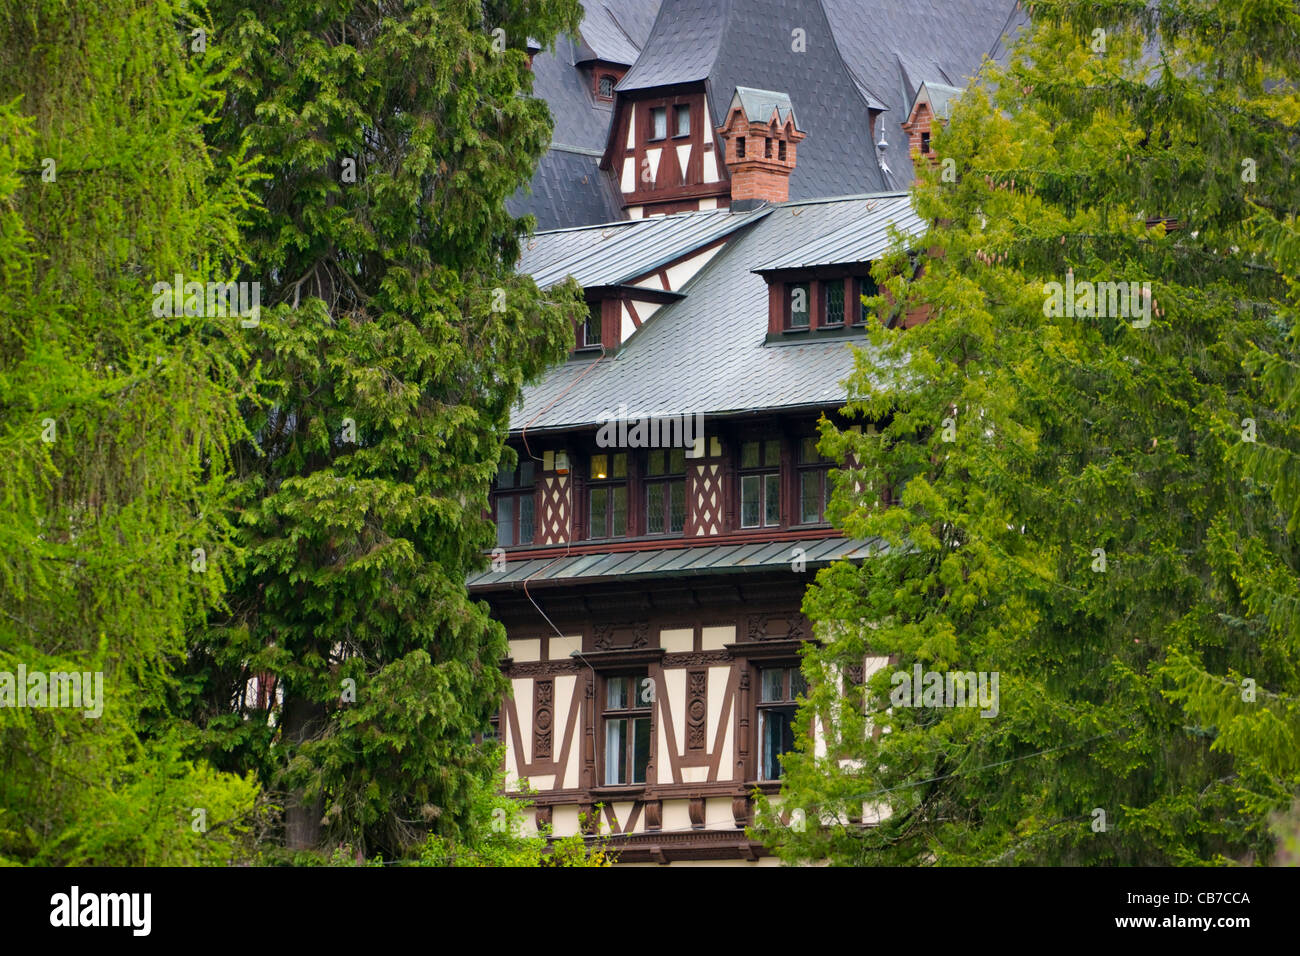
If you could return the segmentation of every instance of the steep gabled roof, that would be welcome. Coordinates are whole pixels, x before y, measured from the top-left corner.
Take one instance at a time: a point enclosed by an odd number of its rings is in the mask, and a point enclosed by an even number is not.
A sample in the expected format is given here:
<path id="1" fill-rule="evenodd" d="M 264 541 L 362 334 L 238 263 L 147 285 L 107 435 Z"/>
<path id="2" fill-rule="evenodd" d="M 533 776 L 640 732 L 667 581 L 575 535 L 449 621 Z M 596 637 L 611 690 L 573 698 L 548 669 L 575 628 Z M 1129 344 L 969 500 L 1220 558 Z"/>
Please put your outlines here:
<path id="1" fill-rule="evenodd" d="M 597 151 L 564 145 L 554 145 L 540 160 L 538 170 L 530 184 L 532 195 L 518 193 L 506 202 L 507 209 L 515 216 L 534 215 L 539 225 L 544 227 L 563 228 L 615 220 L 622 216 L 621 198 L 615 185 L 598 167 L 600 155 Z"/>
<path id="2" fill-rule="evenodd" d="M 920 233 L 922 226 L 911 213 L 904 194 L 894 193 L 789 203 L 771 207 L 763 217 L 752 215 L 726 246 L 683 289 L 684 299 L 662 306 L 614 356 L 593 360 L 573 360 L 548 372 L 540 383 L 525 389 L 521 406 L 512 413 L 510 428 L 536 430 L 595 426 L 599 416 L 622 404 L 638 415 L 678 414 L 685 410 L 708 416 L 778 408 L 821 407 L 841 404 L 846 396 L 842 382 L 854 368 L 849 342 L 863 343 L 861 338 L 810 338 L 798 344 L 765 344 L 768 325 L 768 283 L 753 271 L 806 250 L 842 241 L 845 229 L 866 219 L 871 226 L 844 247 L 854 252 L 883 241 L 891 221 L 904 226 L 906 232 Z M 729 214 L 695 214 L 665 218 L 669 228 L 683 228 L 695 221 Z M 899 216 L 882 215 L 886 208 Z"/>
<path id="3" fill-rule="evenodd" d="M 891 187 L 876 164 L 870 136 L 869 103 L 842 60 L 820 0 L 663 0 L 655 24 L 637 62 L 617 87 L 621 94 L 679 83 L 705 82 L 712 118 L 721 123 L 737 86 L 787 93 L 809 139 L 790 178 L 789 195 L 794 200 L 879 190 Z"/>
<path id="4" fill-rule="evenodd" d="M 884 155 L 898 185 L 906 185 L 913 176 L 909 145 L 899 126 L 908 119 L 910 106 L 922 81 L 930 80 L 961 88 L 967 86 L 985 55 L 995 52 L 1004 33 L 1021 25 L 1027 19 L 1017 0 L 822 0 L 840 51 L 859 86 L 880 98 L 889 108 L 884 132 L 889 148 Z"/>

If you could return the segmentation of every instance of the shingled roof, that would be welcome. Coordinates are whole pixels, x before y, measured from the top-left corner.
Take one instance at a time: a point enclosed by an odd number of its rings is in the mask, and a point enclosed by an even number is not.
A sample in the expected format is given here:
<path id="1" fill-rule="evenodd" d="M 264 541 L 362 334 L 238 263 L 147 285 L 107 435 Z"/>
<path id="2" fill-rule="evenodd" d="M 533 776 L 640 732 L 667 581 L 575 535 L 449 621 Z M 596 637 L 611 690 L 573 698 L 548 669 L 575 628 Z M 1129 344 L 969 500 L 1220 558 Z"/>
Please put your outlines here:
<path id="1" fill-rule="evenodd" d="M 678 414 L 684 411 L 718 415 L 777 408 L 828 407 L 844 403 L 846 395 L 842 382 L 854 368 L 850 343 L 863 344 L 862 337 L 809 339 L 797 344 L 767 344 L 768 297 L 766 281 L 754 271 L 814 248 L 822 259 L 853 263 L 865 248 L 884 248 L 890 224 L 900 225 L 904 234 L 919 234 L 923 227 L 903 193 L 890 193 L 788 203 L 763 209 L 764 214 L 694 213 L 631 225 L 663 224 L 660 229 L 694 229 L 696 223 L 741 218 L 741 224 L 729 244 L 683 287 L 684 297 L 659 309 L 614 355 L 592 360 L 575 359 L 550 371 L 540 383 L 527 388 L 509 423 L 513 432 L 595 426 L 599 416 L 623 404 L 636 415 Z M 553 262 L 583 246 L 590 249 L 603 231 L 624 228 L 619 225 L 538 234 L 529 253 L 534 264 Z M 556 282 L 562 277 L 552 265 L 549 277 Z"/>
<path id="2" fill-rule="evenodd" d="M 598 102 L 578 64 L 597 59 L 615 63 L 634 62 L 617 88 L 623 92 L 691 82 L 705 82 L 712 116 L 720 123 L 736 87 L 760 88 L 788 93 L 808 139 L 790 180 L 790 198 L 798 199 L 905 188 L 914 176 L 907 138 L 900 128 L 923 81 L 963 89 L 986 55 L 1005 58 L 1005 38 L 1028 21 L 1017 0 L 583 0 L 585 14 L 578 38 L 563 38 L 554 53 L 540 52 L 534 60 L 534 94 L 546 100 L 556 121 L 553 150 L 600 150 L 606 147 L 612 115 L 609 103 Z M 621 198 L 611 177 L 570 156 L 544 159 L 532 182 L 534 194 L 519 193 L 508 205 L 514 215 L 532 213 L 543 230 L 604 220 L 611 200 L 621 216 Z M 888 175 L 879 168 L 869 117 L 874 110 L 879 116 L 875 141 L 884 133 Z M 802 29 L 805 52 L 795 52 L 793 31 Z"/>
<path id="3" fill-rule="evenodd" d="M 705 80 L 711 115 L 721 123 L 737 86 L 787 93 L 798 116 L 800 129 L 809 135 L 788 185 L 791 200 L 891 189 L 876 161 L 870 133 L 869 105 L 840 56 L 831 27 L 820 0 L 663 0 L 654 26 L 637 62 L 616 88 L 623 92 Z"/>
<path id="4" fill-rule="evenodd" d="M 906 185 L 914 175 L 907 140 L 898 125 L 906 121 L 913 100 L 922 82 L 939 83 L 958 88 L 965 88 L 985 57 L 999 52 L 1002 35 L 1026 22 L 1018 0 L 822 0 L 840 51 L 859 86 L 882 100 L 888 109 L 885 131 L 889 148 L 884 155 L 898 185 Z"/>

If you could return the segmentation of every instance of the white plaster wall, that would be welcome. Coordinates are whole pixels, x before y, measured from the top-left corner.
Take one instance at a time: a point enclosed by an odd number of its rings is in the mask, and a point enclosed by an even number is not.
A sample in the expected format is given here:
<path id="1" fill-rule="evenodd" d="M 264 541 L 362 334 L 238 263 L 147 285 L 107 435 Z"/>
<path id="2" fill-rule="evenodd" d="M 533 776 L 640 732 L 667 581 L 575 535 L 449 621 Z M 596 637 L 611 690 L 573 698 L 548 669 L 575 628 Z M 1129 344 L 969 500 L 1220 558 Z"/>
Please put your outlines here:
<path id="1" fill-rule="evenodd" d="M 726 643 L 735 643 L 735 626 L 711 626 L 702 628 L 702 650 L 721 650 Z"/>
<path id="2" fill-rule="evenodd" d="M 663 629 L 660 633 L 660 646 L 665 649 L 668 653 L 687 652 L 693 651 L 693 628 L 683 628 L 681 629 Z"/>

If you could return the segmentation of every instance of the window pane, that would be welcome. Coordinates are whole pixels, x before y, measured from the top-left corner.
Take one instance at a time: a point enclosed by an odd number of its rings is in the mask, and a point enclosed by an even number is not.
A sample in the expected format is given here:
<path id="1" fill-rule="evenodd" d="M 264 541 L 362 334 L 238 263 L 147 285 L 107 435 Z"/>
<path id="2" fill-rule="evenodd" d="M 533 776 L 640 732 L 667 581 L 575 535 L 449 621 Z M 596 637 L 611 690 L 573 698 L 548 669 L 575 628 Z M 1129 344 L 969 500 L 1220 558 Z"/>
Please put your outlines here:
<path id="1" fill-rule="evenodd" d="M 510 497 L 500 497 L 497 501 L 497 540 L 498 546 L 509 546 L 513 544 L 513 507 L 514 499 Z"/>
<path id="2" fill-rule="evenodd" d="M 608 477 L 608 459 L 606 455 L 592 455 L 590 461 L 590 477 L 594 479 L 604 479 Z"/>
<path id="3" fill-rule="evenodd" d="M 822 497 L 821 485 L 822 472 L 818 471 L 805 471 L 800 473 L 801 523 L 814 523 L 821 520 Z"/>
<path id="4" fill-rule="evenodd" d="M 757 527 L 759 523 L 760 505 L 759 497 L 760 483 L 760 476 L 754 475 L 741 477 L 741 527 Z"/>
<path id="5" fill-rule="evenodd" d="M 630 684 L 631 678 L 625 677 L 614 677 L 608 679 L 606 684 L 607 692 L 606 710 L 621 710 L 629 708 L 630 700 Z"/>
<path id="6" fill-rule="evenodd" d="M 664 487 L 662 483 L 657 483 L 647 486 L 647 522 L 646 526 L 647 534 L 660 534 L 664 532 L 664 519 L 665 515 L 664 502 Z"/>
<path id="7" fill-rule="evenodd" d="M 754 468 L 760 466 L 759 455 L 760 447 L 758 442 L 753 441 L 742 443 L 741 464 L 741 468 Z"/>
<path id="8" fill-rule="evenodd" d="M 688 105 L 679 105 L 675 107 L 675 136 L 684 136 L 689 135 L 690 129 L 690 109 Z"/>
<path id="9" fill-rule="evenodd" d="M 518 536 L 519 544 L 527 544 L 532 542 L 534 533 L 534 498 L 530 495 L 519 497 L 519 532 Z"/>
<path id="10" fill-rule="evenodd" d="M 761 764 L 761 779 L 778 779 L 783 775 L 779 760 L 781 755 L 794 749 L 793 732 L 794 708 L 766 708 L 759 711 L 760 750 Z"/>
<path id="11" fill-rule="evenodd" d="M 626 536 L 627 532 L 627 486 L 620 485 L 611 489 L 613 501 L 612 508 L 610 537 Z"/>
<path id="12" fill-rule="evenodd" d="M 789 286 L 790 308 L 790 327 L 795 328 L 806 328 L 809 324 L 809 317 L 810 303 L 809 299 L 810 287 L 808 283 L 794 283 Z"/>
<path id="13" fill-rule="evenodd" d="M 769 474 L 764 476 L 766 486 L 765 503 L 765 515 L 764 524 L 769 525 L 780 525 L 780 511 L 779 478 L 777 474 Z"/>
<path id="14" fill-rule="evenodd" d="M 820 460 L 820 455 L 817 449 L 818 437 L 814 436 L 809 436 L 802 439 L 800 445 L 800 463 L 806 464 L 810 463 L 814 463 Z"/>
<path id="15" fill-rule="evenodd" d="M 685 507 L 685 481 L 677 481 L 669 484 L 669 530 L 673 533 L 680 533 L 684 530 Z"/>
<path id="16" fill-rule="evenodd" d="M 627 723 L 626 719 L 612 719 L 606 721 L 605 785 L 627 784 L 626 773 Z"/>
<path id="17" fill-rule="evenodd" d="M 669 472 L 673 474 L 681 474 L 685 472 L 685 448 L 675 448 L 670 451 L 669 456 Z"/>
<path id="18" fill-rule="evenodd" d="M 766 709 L 760 712 L 761 769 L 762 779 L 780 779 L 782 772 L 778 757 L 792 748 L 792 735 L 789 714 L 783 709 Z"/>
<path id="19" fill-rule="evenodd" d="M 636 718 L 633 722 L 633 734 L 632 783 L 645 783 L 650 751 L 650 717 Z"/>
<path id="20" fill-rule="evenodd" d="M 648 455 L 648 467 L 647 471 L 648 475 L 653 476 L 663 475 L 665 471 L 666 452 L 661 449 L 650 451 Z"/>
<path id="21" fill-rule="evenodd" d="M 583 329 L 584 340 L 582 344 L 586 346 L 597 346 L 601 344 L 601 315 L 600 308 L 598 304 L 590 307 Z"/>
<path id="22" fill-rule="evenodd" d="M 826 305 L 825 324 L 830 325 L 842 324 L 844 320 L 844 284 L 842 280 L 831 280 L 824 285 L 826 292 Z"/>
<path id="23" fill-rule="evenodd" d="M 497 484 L 498 488 L 506 489 L 514 487 L 514 471 L 503 466 L 498 469 Z"/>
<path id="24" fill-rule="evenodd" d="M 593 488 L 590 493 L 590 509 L 589 536 L 597 538 L 602 538 L 608 535 L 607 519 L 608 507 L 608 488 Z"/>
<path id="25" fill-rule="evenodd" d="M 666 107 L 656 107 L 651 109 L 652 127 L 652 139 L 659 139 L 665 138 L 667 134 Z"/>
<path id="26" fill-rule="evenodd" d="M 875 296 L 879 293 L 876 282 L 869 276 L 859 277 L 855 282 L 855 290 L 858 294 L 854 304 L 854 322 L 861 323 L 865 321 L 866 309 L 861 300 L 861 296 Z"/>
<path id="27" fill-rule="evenodd" d="M 535 464 L 532 460 L 528 460 L 521 463 L 519 467 L 519 487 L 531 487 L 534 483 L 534 472 Z"/>
<path id="28" fill-rule="evenodd" d="M 783 668 L 769 668 L 761 671 L 761 702 L 783 701 L 787 699 L 785 695 L 785 681 L 787 670 Z"/>
<path id="29" fill-rule="evenodd" d="M 790 672 L 791 675 L 790 680 L 791 685 L 790 698 L 792 701 L 802 694 L 806 694 L 807 688 L 806 681 L 802 673 L 800 668 L 792 668 Z"/>
<path id="30" fill-rule="evenodd" d="M 626 478 L 627 474 L 627 455 L 624 453 L 619 453 L 612 456 L 613 478 Z"/>
<path id="31" fill-rule="evenodd" d="M 614 90 L 614 80 L 612 76 L 602 75 L 599 81 L 599 94 L 603 97 L 612 97 Z"/>
<path id="32" fill-rule="evenodd" d="M 780 446 L 781 444 L 779 439 L 774 439 L 764 442 L 764 465 L 769 466 L 777 466 L 780 462 Z"/>

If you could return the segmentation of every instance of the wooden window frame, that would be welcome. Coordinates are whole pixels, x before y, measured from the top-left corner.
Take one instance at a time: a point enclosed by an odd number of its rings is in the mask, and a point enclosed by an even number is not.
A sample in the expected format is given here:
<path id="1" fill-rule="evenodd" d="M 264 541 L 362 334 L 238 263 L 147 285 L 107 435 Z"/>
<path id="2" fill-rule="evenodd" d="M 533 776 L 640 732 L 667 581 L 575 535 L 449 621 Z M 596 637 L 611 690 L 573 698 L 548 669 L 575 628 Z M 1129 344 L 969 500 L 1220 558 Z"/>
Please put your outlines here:
<path id="1" fill-rule="evenodd" d="M 690 461 L 685 458 L 685 449 L 662 448 L 658 449 L 644 449 L 636 456 L 637 464 L 636 469 L 638 488 L 639 517 L 642 522 L 637 528 L 638 535 L 666 538 L 685 536 L 686 514 L 688 507 L 687 485 Z M 683 506 L 683 524 L 680 530 L 671 530 L 671 492 L 669 486 L 678 483 L 682 486 Z M 650 511 L 653 504 L 652 497 L 658 495 L 657 506 L 663 510 L 665 531 L 651 532 L 650 527 Z M 665 473 L 656 475 L 650 473 L 650 455 L 661 451 L 665 457 Z M 670 471 L 674 452 L 682 454 L 682 471 Z"/>
<path id="2" fill-rule="evenodd" d="M 654 701 L 642 701 L 644 680 L 650 679 L 646 665 L 634 665 L 630 663 L 624 667 L 614 667 L 598 672 L 597 690 L 600 707 L 599 732 L 597 742 L 597 789 L 610 789 L 643 788 L 649 785 L 649 767 L 653 764 L 655 740 Z M 608 765 L 608 722 L 612 720 L 627 720 L 631 722 L 640 719 L 648 720 L 648 733 L 647 764 L 643 780 L 635 781 L 635 730 L 628 735 L 622 760 L 624 771 L 628 779 L 624 782 L 611 782 L 607 779 Z M 617 679 L 631 680 L 631 702 L 639 706 L 610 709 L 608 702 L 609 683 Z"/>
<path id="3" fill-rule="evenodd" d="M 757 738 L 754 750 L 756 763 L 755 770 L 756 780 L 761 783 L 775 783 L 784 778 L 784 770 L 780 762 L 780 755 L 796 750 L 793 743 L 795 735 L 801 730 L 796 725 L 798 710 L 796 699 L 798 695 L 793 686 L 796 674 L 803 685 L 802 692 L 806 695 L 807 689 L 798 661 L 782 660 L 755 662 L 756 676 L 754 683 L 754 725 Z M 789 712 L 792 746 L 777 754 L 775 761 L 779 771 L 775 776 L 767 776 L 765 764 L 765 727 L 767 714 L 777 712 Z M 764 702 L 764 672 L 782 671 L 782 699 Z"/>
<path id="4" fill-rule="evenodd" d="M 809 462 L 803 461 L 803 440 L 812 437 L 816 440 L 817 436 L 802 436 L 796 447 L 794 486 L 794 504 L 791 520 L 792 525 L 808 527 L 826 524 L 825 512 L 828 506 L 831 487 L 829 473 L 835 462 L 818 455 L 818 460 Z M 803 506 L 803 489 L 805 476 L 816 475 L 820 491 L 821 506 L 816 520 L 811 521 L 805 520 Z"/>
<path id="5" fill-rule="evenodd" d="M 506 548 L 531 546 L 536 538 L 537 524 L 537 463 L 520 453 L 520 460 L 511 473 L 515 481 L 519 480 L 526 465 L 531 466 L 532 479 L 528 485 L 516 483 L 508 487 L 501 487 L 499 476 L 494 480 L 491 498 L 491 517 L 497 528 L 496 546 Z M 520 541 L 520 524 L 519 517 L 521 510 L 518 504 L 512 504 L 512 526 L 511 541 L 507 543 L 500 541 L 499 504 L 504 498 L 516 502 L 528 500 L 533 503 L 532 532 L 528 541 Z"/>
<path id="6" fill-rule="evenodd" d="M 615 449 L 599 449 L 588 454 L 586 460 L 587 476 L 583 494 L 583 516 L 587 539 L 595 541 L 618 541 L 634 535 L 633 516 L 635 512 L 633 480 L 633 463 L 635 456 L 625 450 Z M 621 534 L 611 534 L 613 518 L 614 488 L 624 488 L 624 502 L 625 524 Z M 597 492 L 607 496 L 604 526 L 598 535 L 592 525 L 592 499 Z M 592 473 L 591 458 L 603 455 L 607 458 L 609 473 L 605 478 L 597 478 Z M 614 460 L 619 455 L 625 456 L 626 468 L 624 476 L 614 478 Z"/>
<path id="7" fill-rule="evenodd" d="M 735 444 L 734 495 L 736 506 L 736 530 L 744 532 L 761 532 L 786 528 L 784 502 L 787 496 L 783 486 L 786 469 L 785 443 L 782 436 L 765 433 L 744 435 Z M 744 511 L 744 486 L 745 478 L 759 477 L 759 520 L 757 524 L 746 525 Z M 777 498 L 776 506 L 777 520 L 774 524 L 767 521 L 769 506 L 769 476 L 775 475 Z M 759 447 L 759 463 L 755 466 L 744 466 L 744 445 L 755 441 Z M 768 449 L 771 442 L 776 442 L 775 463 L 768 460 Z"/>
<path id="8" fill-rule="evenodd" d="M 811 331 L 814 327 L 814 310 L 813 303 L 816 292 L 814 279 L 788 281 L 784 283 L 783 299 L 784 303 L 784 327 L 785 331 L 798 332 Z M 794 291 L 797 286 L 807 286 L 807 325 L 794 325 L 793 301 Z"/>

